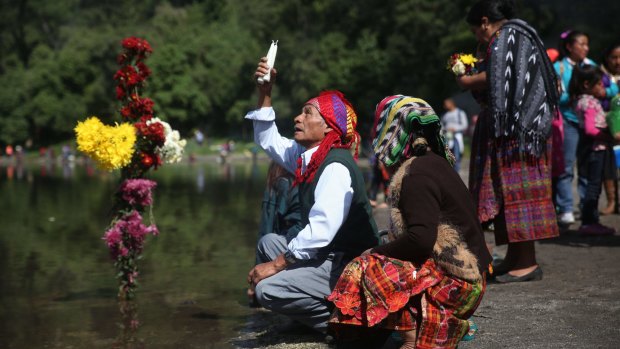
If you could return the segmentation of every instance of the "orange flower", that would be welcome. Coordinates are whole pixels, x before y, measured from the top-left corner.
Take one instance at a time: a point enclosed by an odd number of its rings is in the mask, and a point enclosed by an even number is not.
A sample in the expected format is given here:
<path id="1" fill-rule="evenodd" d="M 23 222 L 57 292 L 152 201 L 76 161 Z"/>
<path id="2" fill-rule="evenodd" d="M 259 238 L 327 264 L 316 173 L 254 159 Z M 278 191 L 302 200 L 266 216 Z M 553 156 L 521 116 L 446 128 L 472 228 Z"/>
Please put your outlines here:
<path id="1" fill-rule="evenodd" d="M 389 309 L 388 309 L 390 313 L 395 312 L 399 310 L 405 306 L 408 303 L 410 296 L 408 293 L 404 292 L 394 292 L 389 295 L 389 296 L 386 302 L 389 307 Z"/>
<path id="2" fill-rule="evenodd" d="M 347 315 L 354 316 L 356 311 L 359 307 L 361 303 L 360 298 L 350 294 L 341 294 L 338 298 L 334 300 L 335 305 L 339 308 L 343 315 Z"/>

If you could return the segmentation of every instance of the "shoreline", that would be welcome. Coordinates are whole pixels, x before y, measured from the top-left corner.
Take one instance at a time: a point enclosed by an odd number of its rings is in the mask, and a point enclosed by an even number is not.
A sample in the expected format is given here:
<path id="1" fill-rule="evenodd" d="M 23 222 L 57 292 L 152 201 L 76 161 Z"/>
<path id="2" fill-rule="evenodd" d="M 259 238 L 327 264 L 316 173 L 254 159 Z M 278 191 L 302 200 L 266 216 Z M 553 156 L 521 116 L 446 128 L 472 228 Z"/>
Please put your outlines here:
<path id="1" fill-rule="evenodd" d="M 225 158 L 225 162 L 222 162 L 222 157 L 216 154 L 200 155 L 185 155 L 181 162 L 173 164 L 164 164 L 161 166 L 173 166 L 199 164 L 211 164 L 215 165 L 247 163 L 249 161 L 266 162 L 270 161 L 269 157 L 263 152 L 253 157 L 251 152 L 245 153 L 236 153 L 229 155 Z M 44 165 L 52 164 L 55 165 L 84 165 L 88 163 L 92 163 L 87 157 L 82 155 L 76 156 L 72 155 L 66 158 L 59 156 L 53 158 L 45 157 L 26 156 L 20 157 L 14 155 L 10 157 L 4 156 L 0 156 L 0 167 L 16 167 L 21 166 Z M 359 158 L 357 163 L 360 168 L 368 168 L 370 165 L 368 158 Z"/>

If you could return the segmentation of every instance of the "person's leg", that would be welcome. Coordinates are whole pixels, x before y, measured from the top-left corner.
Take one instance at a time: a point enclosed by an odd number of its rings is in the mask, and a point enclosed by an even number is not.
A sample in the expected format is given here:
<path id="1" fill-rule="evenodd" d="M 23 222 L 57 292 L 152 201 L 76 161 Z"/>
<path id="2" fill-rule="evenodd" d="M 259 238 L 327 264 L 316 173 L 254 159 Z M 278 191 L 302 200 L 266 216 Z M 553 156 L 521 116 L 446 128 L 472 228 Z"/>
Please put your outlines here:
<path id="1" fill-rule="evenodd" d="M 601 211 L 601 215 L 608 215 L 616 212 L 617 197 L 616 174 L 617 171 L 615 155 L 613 149 L 610 148 L 605 151 L 604 163 L 603 178 L 603 187 L 605 191 L 607 202 L 606 208 Z"/>
<path id="2" fill-rule="evenodd" d="M 270 233 L 260 238 L 256 250 L 256 265 L 274 260 L 279 255 L 285 252 L 287 248 L 287 244 L 286 237 L 278 234 Z M 256 296 L 256 290 L 251 284 L 247 290 L 247 295 L 249 303 L 249 306 L 253 308 L 260 307 L 260 305 Z"/>
<path id="3" fill-rule="evenodd" d="M 256 260 L 257 264 L 263 263 L 271 261 L 275 259 L 281 254 L 285 252 L 287 248 L 287 242 L 285 236 L 273 233 L 270 233 L 263 236 L 259 241 L 257 245 L 256 254 Z"/>
<path id="4" fill-rule="evenodd" d="M 515 275 L 520 276 L 519 274 L 525 274 L 534 269 L 538 266 L 537 264 L 535 250 L 535 245 L 534 241 L 526 241 L 522 242 L 510 243 L 508 245 L 507 254 L 510 254 L 513 261 L 513 267 L 510 273 Z"/>
<path id="5" fill-rule="evenodd" d="M 344 267 L 341 254 L 326 259 L 318 260 L 300 261 L 293 266 L 259 282 L 256 288 L 256 293 L 259 303 L 268 309 L 287 316 L 318 331 L 325 333 L 327 329 L 327 322 L 331 314 L 332 306 L 325 298 L 331 293 L 331 289 Z"/>
<path id="6" fill-rule="evenodd" d="M 604 161 L 604 151 L 592 151 L 587 158 L 587 185 L 583 204 L 582 221 L 582 226 L 599 223 L 598 204 L 600 195 Z"/>
<path id="7" fill-rule="evenodd" d="M 602 215 L 608 215 L 614 213 L 615 209 L 616 198 L 616 194 L 615 181 L 612 179 L 605 179 L 604 184 L 605 192 L 607 201 L 607 205 L 601 212 Z"/>
<path id="8" fill-rule="evenodd" d="M 556 187 L 556 201 L 559 215 L 566 214 L 573 212 L 573 192 L 572 186 L 574 175 L 574 167 L 576 159 L 577 149 L 579 138 L 579 130 L 577 126 L 564 120 L 564 138 L 563 149 L 565 165 L 564 172 L 557 178 Z"/>
<path id="9" fill-rule="evenodd" d="M 502 270 L 504 270 L 512 275 L 520 276 L 533 270 L 538 266 L 536 261 L 534 241 L 526 241 L 522 242 L 516 242 L 508 243 L 507 251 L 504 259 L 500 266 Z"/>

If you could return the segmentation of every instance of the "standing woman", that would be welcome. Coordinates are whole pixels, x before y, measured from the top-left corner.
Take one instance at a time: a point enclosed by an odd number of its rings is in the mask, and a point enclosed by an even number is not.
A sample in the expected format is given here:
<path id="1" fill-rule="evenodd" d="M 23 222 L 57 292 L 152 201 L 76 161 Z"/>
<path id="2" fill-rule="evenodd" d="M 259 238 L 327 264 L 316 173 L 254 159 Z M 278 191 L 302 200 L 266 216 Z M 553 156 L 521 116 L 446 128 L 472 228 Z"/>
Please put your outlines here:
<path id="1" fill-rule="evenodd" d="M 603 85 L 606 91 L 606 96 L 601 102 L 603 108 L 605 112 L 609 112 L 611 101 L 614 97 L 618 95 L 620 88 L 620 41 L 606 48 L 604 54 L 601 69 L 603 73 Z M 607 207 L 599 212 L 603 215 L 611 214 L 618 212 L 618 183 L 616 173 L 617 172 L 615 154 L 611 151 L 604 167 L 603 176 L 603 187 L 605 191 L 607 199 Z"/>
<path id="2" fill-rule="evenodd" d="M 606 97 L 602 102 L 604 110 L 609 111 L 610 107 L 609 103 L 611 99 L 620 93 L 620 41 L 611 45 L 604 51 L 603 62 L 601 69 L 603 73 L 603 82 L 606 93 Z"/>
<path id="3" fill-rule="evenodd" d="M 575 222 L 573 211 L 573 188 L 574 168 L 580 135 L 580 125 L 569 96 L 568 87 L 575 66 L 594 65 L 593 61 L 587 57 L 589 50 L 589 38 L 587 34 L 580 31 L 573 30 L 562 32 L 559 48 L 561 59 L 554 63 L 554 68 L 560 79 L 561 91 L 559 106 L 563 120 L 564 140 L 563 144 L 564 170 L 555 183 L 556 202 L 558 214 L 558 220 L 560 224 L 571 224 Z M 584 198 L 587 180 L 579 175 L 578 182 L 578 190 L 580 201 Z"/>
<path id="4" fill-rule="evenodd" d="M 511 1 L 483 0 L 473 5 L 467 17 L 467 21 L 480 44 L 487 47 L 485 61 L 486 70 L 474 75 L 457 77 L 459 86 L 474 91 L 482 107 L 473 137 L 472 154 L 470 167 L 469 188 L 474 199 L 480 222 L 494 222 L 496 245 L 509 244 L 505 258 L 495 269 L 496 280 L 501 283 L 540 280 L 543 273 L 536 260 L 534 241 L 559 236 L 555 211 L 551 196 L 551 122 L 557 107 L 557 79 L 542 42 L 533 28 L 520 19 L 514 19 L 514 8 Z"/>

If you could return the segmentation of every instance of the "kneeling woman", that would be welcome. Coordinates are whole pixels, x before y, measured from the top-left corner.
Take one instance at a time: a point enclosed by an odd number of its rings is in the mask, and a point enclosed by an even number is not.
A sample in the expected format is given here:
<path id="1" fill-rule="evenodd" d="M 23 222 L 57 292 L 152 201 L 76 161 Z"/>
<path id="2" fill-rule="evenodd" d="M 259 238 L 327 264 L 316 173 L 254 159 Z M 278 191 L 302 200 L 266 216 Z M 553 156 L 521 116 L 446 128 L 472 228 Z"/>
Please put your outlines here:
<path id="1" fill-rule="evenodd" d="M 447 149 L 440 133 L 440 120 L 430 105 L 421 99 L 397 95 L 384 98 L 378 105 L 375 114 L 376 134 L 373 144 L 377 157 L 393 174 L 390 190 L 391 217 L 390 242 L 369 250 L 348 264 L 328 299 L 337 306 L 329 324 L 337 333 L 350 325 L 399 330 L 404 340 L 403 348 L 455 348 L 469 328 L 468 319 L 476 309 L 485 291 L 485 272 L 491 260 L 469 191 L 451 164 L 453 157 Z"/>

